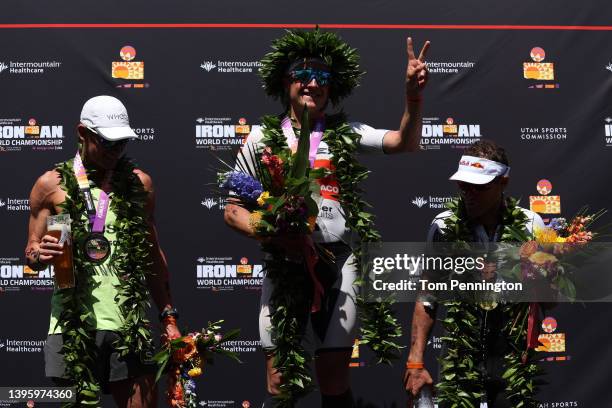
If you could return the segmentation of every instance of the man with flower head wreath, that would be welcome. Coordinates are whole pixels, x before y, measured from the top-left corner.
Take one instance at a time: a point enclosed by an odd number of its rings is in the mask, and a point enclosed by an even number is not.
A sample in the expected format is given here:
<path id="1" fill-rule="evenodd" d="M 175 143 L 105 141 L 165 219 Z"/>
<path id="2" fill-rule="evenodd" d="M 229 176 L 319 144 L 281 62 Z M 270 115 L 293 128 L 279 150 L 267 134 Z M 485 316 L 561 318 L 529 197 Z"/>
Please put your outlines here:
<path id="1" fill-rule="evenodd" d="M 310 161 L 314 168 L 327 168 L 327 176 L 320 180 L 319 212 L 312 238 L 320 252 L 327 254 L 328 263 L 320 259 L 316 266 L 318 275 L 325 288 L 319 311 L 310 315 L 316 342 L 315 367 L 322 398 L 322 407 L 353 407 L 348 370 L 352 347 L 357 334 L 357 290 L 354 284 L 358 274 L 360 243 L 379 240 L 379 236 L 373 227 L 372 218 L 359 194 L 358 183 L 366 177 L 368 171 L 355 160 L 357 152 L 380 152 L 391 154 L 418 150 L 421 130 L 420 123 L 423 90 L 427 81 L 425 57 L 430 42 L 425 43 L 418 57 L 414 54 L 411 37 L 407 39 L 407 67 L 404 94 L 406 106 L 397 130 L 375 129 L 360 122 L 348 122 L 343 113 L 326 114 L 329 100 L 335 106 L 353 91 L 363 73 L 359 68 L 357 52 L 333 33 L 317 29 L 310 31 L 290 31 L 272 43 L 273 50 L 264 56 L 260 73 L 267 94 L 282 101 L 285 111 L 282 116 L 265 116 L 261 127 L 254 127 L 242 151 L 261 151 L 264 147 L 273 149 L 296 147 L 304 106 L 308 109 L 311 133 Z M 309 389 L 310 377 L 301 371 L 304 363 L 281 345 L 291 341 L 279 334 L 274 318 L 281 290 L 275 289 L 284 283 L 271 280 L 274 264 L 270 258 L 266 263 L 267 274 L 263 284 L 260 314 L 260 334 L 266 354 L 268 398 L 264 406 L 290 406 Z M 256 237 L 251 211 L 231 202 L 225 209 L 226 224 L 249 237 Z M 393 350 L 385 349 L 393 338 L 372 338 L 367 341 L 385 359 Z M 265 242 L 265 247 L 281 247 L 291 257 L 291 237 L 280 237 Z M 243 165 L 253 165 L 251 155 L 238 155 Z M 390 332 L 397 333 L 399 329 L 391 324 Z M 369 322 L 375 325 L 385 319 Z M 369 326 L 368 322 L 362 319 L 362 325 Z M 385 309 L 382 317 L 390 312 Z"/>

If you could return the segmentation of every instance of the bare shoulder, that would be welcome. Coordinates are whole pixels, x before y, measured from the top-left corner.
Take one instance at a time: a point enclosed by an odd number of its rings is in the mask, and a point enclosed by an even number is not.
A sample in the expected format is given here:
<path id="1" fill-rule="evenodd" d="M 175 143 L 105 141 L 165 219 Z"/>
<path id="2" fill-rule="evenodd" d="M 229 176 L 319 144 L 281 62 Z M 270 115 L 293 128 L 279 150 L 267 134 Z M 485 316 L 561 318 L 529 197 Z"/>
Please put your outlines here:
<path id="1" fill-rule="evenodd" d="M 61 179 L 59 173 L 55 170 L 51 170 L 46 172 L 37 179 L 32 189 L 30 196 L 30 207 L 35 208 L 50 207 L 55 205 L 64 200 L 60 185 Z"/>
<path id="2" fill-rule="evenodd" d="M 59 189 L 61 180 L 60 175 L 56 170 L 51 170 L 46 172 L 38 178 L 33 187 L 32 193 L 41 193 L 44 195 L 51 193 Z"/>
<path id="3" fill-rule="evenodd" d="M 153 190 L 153 181 L 150 175 L 142 170 L 143 169 L 134 169 L 133 172 L 138 176 L 144 187 L 146 191 L 152 192 Z"/>

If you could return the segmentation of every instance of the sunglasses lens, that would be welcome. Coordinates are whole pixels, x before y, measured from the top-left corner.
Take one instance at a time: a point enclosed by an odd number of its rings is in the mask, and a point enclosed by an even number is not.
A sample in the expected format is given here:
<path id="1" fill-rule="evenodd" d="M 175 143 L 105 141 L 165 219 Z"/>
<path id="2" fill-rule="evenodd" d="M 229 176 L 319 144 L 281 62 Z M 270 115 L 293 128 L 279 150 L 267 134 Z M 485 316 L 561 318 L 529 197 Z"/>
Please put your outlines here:
<path id="1" fill-rule="evenodd" d="M 324 86 L 328 84 L 331 77 L 331 74 L 328 72 L 318 70 L 306 69 L 296 70 L 292 71 L 292 76 L 294 80 L 298 80 L 304 84 L 308 84 L 314 78 L 319 86 Z"/>

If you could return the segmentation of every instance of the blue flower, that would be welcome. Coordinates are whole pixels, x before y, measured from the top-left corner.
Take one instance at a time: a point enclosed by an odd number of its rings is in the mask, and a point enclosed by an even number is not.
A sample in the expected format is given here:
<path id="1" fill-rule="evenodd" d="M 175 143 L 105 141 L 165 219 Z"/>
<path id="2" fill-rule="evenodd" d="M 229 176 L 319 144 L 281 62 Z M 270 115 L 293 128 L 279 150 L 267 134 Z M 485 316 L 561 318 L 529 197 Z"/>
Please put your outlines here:
<path id="1" fill-rule="evenodd" d="M 259 197 L 263 191 L 263 188 L 260 182 L 249 175 L 238 171 L 232 171 L 224 174 L 220 177 L 219 182 L 220 187 L 233 191 L 238 197 L 246 201 L 255 202 Z"/>
<path id="2" fill-rule="evenodd" d="M 566 219 L 562 217 L 558 218 L 553 218 L 547 226 L 551 228 L 558 232 L 567 229 L 568 225 Z"/>

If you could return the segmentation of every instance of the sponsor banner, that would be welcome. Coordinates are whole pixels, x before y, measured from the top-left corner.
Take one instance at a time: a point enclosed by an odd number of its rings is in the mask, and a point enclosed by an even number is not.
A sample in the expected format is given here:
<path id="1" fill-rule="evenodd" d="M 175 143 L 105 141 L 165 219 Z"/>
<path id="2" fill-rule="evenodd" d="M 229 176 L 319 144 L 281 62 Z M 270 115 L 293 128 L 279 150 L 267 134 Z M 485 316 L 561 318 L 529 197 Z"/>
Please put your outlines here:
<path id="1" fill-rule="evenodd" d="M 113 61 L 111 64 L 111 77 L 116 80 L 116 88 L 142 89 L 150 87 L 150 84 L 144 81 L 144 61 L 135 61 L 136 53 L 136 49 L 130 45 L 125 45 L 120 49 L 119 54 L 122 61 Z"/>
<path id="2" fill-rule="evenodd" d="M 251 263 L 248 258 L 244 257 L 239 258 L 230 256 L 223 257 L 211 256 L 197 258 L 196 268 L 196 287 L 199 289 L 209 290 L 213 292 L 218 292 L 240 290 L 260 290 L 263 278 L 263 265 Z"/>
<path id="3" fill-rule="evenodd" d="M 528 89 L 558 89 L 560 84 L 555 82 L 555 67 L 553 62 L 544 62 L 546 54 L 543 48 L 539 47 L 533 47 L 530 52 L 531 61 L 523 63 L 523 78 L 529 81 Z"/>
<path id="4" fill-rule="evenodd" d="M 236 120 L 229 117 L 200 117 L 196 119 L 195 132 L 195 138 L 196 148 L 201 149 L 219 151 L 227 151 L 236 149 L 243 145 L 251 130 L 251 126 L 247 124 L 247 120 L 243 117 Z"/>
<path id="5" fill-rule="evenodd" d="M 476 63 L 472 61 L 427 61 L 426 64 L 429 74 L 444 74 L 449 75 L 463 73 L 472 69 L 475 67 Z"/>
<path id="6" fill-rule="evenodd" d="M 25 150 L 36 151 L 62 150 L 64 139 L 63 125 L 51 124 L 40 124 L 34 117 L 27 120 L 16 118 L 7 118 L 5 119 L 0 119 L 0 152 L 17 152 Z"/>
<path id="7" fill-rule="evenodd" d="M 414 205 L 419 208 L 435 209 L 436 210 L 444 211 L 447 209 L 445 204 L 453 200 L 453 196 L 417 196 L 410 202 Z"/>
<path id="8" fill-rule="evenodd" d="M 205 60 L 200 64 L 200 68 L 207 73 L 227 73 L 250 74 L 256 74 L 259 68 L 262 64 L 259 60 L 245 61 L 234 61 L 222 60 L 216 59 L 218 60 Z"/>
<path id="9" fill-rule="evenodd" d="M 9 212 L 30 212 L 29 199 L 27 198 L 16 198 L 6 197 L 4 198 L 0 197 L 0 214 L 4 211 Z"/>
<path id="10" fill-rule="evenodd" d="M 26 265 L 22 264 L 20 259 L 15 257 L 8 257 L 6 258 L 0 258 L 0 293 L 13 292 L 28 288 L 33 291 L 46 291 L 53 290 L 54 282 L 54 278 L 53 265 L 41 271 L 35 271 Z"/>
<path id="11" fill-rule="evenodd" d="M 567 140 L 568 131 L 566 127 L 522 127 L 520 131 L 520 137 L 522 141 L 563 141 Z"/>
<path id="12" fill-rule="evenodd" d="M 46 341 L 45 339 L 13 339 L 0 337 L 0 353 L 39 353 L 43 352 Z"/>
<path id="13" fill-rule="evenodd" d="M 550 195 L 553 189 L 552 183 L 546 179 L 540 179 L 536 186 L 537 190 L 540 195 L 529 196 L 530 210 L 543 216 L 546 215 L 556 215 L 561 214 L 561 196 L 555 195 Z M 549 222 L 549 219 L 543 217 L 544 222 Z"/>
<path id="14" fill-rule="evenodd" d="M 422 119 L 422 129 L 421 148 L 425 150 L 439 150 L 443 148 L 454 148 L 463 149 L 478 141 L 483 137 L 481 133 L 481 128 L 479 124 L 474 123 L 456 122 L 454 118 L 449 117 L 442 121 L 440 117 L 428 117 Z"/>
<path id="15" fill-rule="evenodd" d="M 208 196 L 210 197 L 204 197 L 201 201 L 200 203 L 202 207 L 208 210 L 218 210 L 223 211 L 225 208 L 226 203 L 227 205 L 227 197 L 212 197 Z"/>
<path id="16" fill-rule="evenodd" d="M 544 318 L 541 325 L 541 333 L 538 337 L 538 342 L 541 344 L 534 350 L 544 353 L 548 353 L 539 361 L 558 362 L 571 360 L 571 356 L 567 355 L 566 344 L 566 334 L 558 330 L 558 322 L 554 317 L 550 316 Z"/>
<path id="17" fill-rule="evenodd" d="M 56 61 L 18 61 L 10 60 L 6 61 L 0 60 L 0 77 L 7 75 L 29 76 L 46 74 L 57 70 L 61 68 L 62 62 Z"/>

